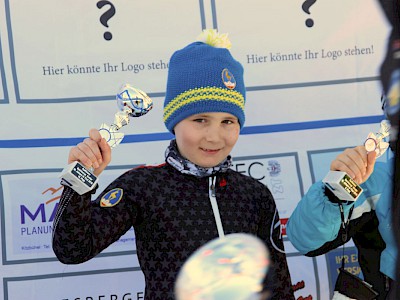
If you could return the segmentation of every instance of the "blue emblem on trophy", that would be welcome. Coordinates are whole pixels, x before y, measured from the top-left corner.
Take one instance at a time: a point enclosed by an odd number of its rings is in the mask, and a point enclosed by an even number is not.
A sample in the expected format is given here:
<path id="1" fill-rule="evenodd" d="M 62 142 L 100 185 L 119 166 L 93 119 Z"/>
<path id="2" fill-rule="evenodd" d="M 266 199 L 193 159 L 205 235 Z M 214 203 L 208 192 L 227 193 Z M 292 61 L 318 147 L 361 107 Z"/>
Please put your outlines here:
<path id="1" fill-rule="evenodd" d="M 144 92 L 128 84 L 124 84 L 117 95 L 117 103 L 120 110 L 115 115 L 114 122 L 111 126 L 104 123 L 100 127 L 99 131 L 101 135 L 107 142 L 112 149 L 119 144 L 122 140 L 124 136 L 124 133 L 118 131 L 121 127 L 127 125 L 129 122 L 129 117 L 139 117 L 144 115 L 148 113 L 153 107 L 153 103 L 150 97 Z"/>

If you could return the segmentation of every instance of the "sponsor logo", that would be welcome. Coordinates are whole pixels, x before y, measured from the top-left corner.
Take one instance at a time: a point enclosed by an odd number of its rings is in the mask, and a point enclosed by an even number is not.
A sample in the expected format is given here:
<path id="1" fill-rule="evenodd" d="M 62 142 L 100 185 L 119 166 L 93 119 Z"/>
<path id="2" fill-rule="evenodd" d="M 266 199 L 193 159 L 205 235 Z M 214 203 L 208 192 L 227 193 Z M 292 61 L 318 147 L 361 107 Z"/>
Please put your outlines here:
<path id="1" fill-rule="evenodd" d="M 56 188 L 52 187 L 48 188 L 41 193 L 45 197 L 50 197 L 49 199 L 45 200 L 37 206 L 25 204 L 20 204 L 20 217 L 21 231 L 20 229 L 21 236 L 44 234 L 52 233 L 52 225 L 48 224 L 53 222 L 58 206 L 58 202 L 53 205 L 49 205 L 56 201 L 60 199 L 63 186 L 60 186 Z M 31 222 L 35 222 L 34 226 Z"/>
<path id="2" fill-rule="evenodd" d="M 281 220 L 280 218 L 281 226 L 281 230 L 282 236 L 286 236 L 286 227 L 288 220 L 288 218 L 282 218 Z"/>
<path id="3" fill-rule="evenodd" d="M 142 292 L 138 292 L 135 294 L 127 292 L 129 293 L 121 294 L 114 294 L 104 295 L 106 294 L 93 296 L 94 295 L 89 296 L 85 296 L 68 298 L 62 298 L 62 300 L 143 300 L 144 298 L 144 293 Z"/>
<path id="4" fill-rule="evenodd" d="M 269 160 L 268 163 L 268 168 L 267 168 L 271 177 L 273 177 L 278 176 L 281 172 L 281 167 L 280 163 L 276 160 Z"/>

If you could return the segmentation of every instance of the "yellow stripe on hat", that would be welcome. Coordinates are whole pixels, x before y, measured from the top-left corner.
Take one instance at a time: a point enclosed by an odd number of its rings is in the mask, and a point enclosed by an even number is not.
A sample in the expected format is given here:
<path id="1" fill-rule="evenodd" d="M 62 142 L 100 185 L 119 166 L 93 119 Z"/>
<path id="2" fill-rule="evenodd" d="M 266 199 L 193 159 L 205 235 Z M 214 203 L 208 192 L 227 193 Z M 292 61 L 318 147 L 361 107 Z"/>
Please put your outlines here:
<path id="1" fill-rule="evenodd" d="M 164 109 L 164 122 L 175 112 L 184 106 L 197 101 L 207 100 L 228 102 L 237 106 L 244 110 L 245 103 L 244 102 L 244 96 L 240 93 L 236 91 L 232 90 L 227 90 L 222 88 L 216 87 L 207 87 L 203 88 L 198 88 L 186 91 L 180 94 L 173 99 L 168 103 Z"/>

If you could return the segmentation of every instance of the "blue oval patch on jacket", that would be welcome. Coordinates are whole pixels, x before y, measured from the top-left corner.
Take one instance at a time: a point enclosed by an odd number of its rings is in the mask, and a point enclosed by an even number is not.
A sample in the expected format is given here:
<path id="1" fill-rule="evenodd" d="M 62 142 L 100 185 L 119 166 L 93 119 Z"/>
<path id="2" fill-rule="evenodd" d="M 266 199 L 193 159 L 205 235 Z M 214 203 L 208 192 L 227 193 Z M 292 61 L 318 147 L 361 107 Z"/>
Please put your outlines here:
<path id="1" fill-rule="evenodd" d="M 103 196 L 100 201 L 100 206 L 103 207 L 112 207 L 119 203 L 122 198 L 123 194 L 123 190 L 120 188 L 115 188 L 109 191 L 104 195 Z"/>

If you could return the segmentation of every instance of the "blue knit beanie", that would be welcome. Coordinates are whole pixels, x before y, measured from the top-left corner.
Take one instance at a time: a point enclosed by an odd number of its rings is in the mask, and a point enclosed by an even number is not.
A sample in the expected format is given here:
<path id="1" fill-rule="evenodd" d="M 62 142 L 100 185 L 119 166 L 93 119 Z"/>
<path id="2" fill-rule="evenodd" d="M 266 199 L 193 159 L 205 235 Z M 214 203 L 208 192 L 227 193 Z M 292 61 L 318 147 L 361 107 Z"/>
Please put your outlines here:
<path id="1" fill-rule="evenodd" d="M 170 59 L 165 100 L 164 105 L 164 122 L 168 130 L 172 133 L 176 124 L 191 115 L 208 112 L 224 112 L 229 113 L 237 117 L 241 128 L 243 127 L 245 120 L 244 108 L 245 104 L 245 87 L 243 77 L 243 68 L 241 64 L 233 58 L 229 50 L 230 43 L 226 35 L 219 34 L 214 30 L 204 30 L 200 38 L 204 40 L 192 43 L 174 53 Z"/>

